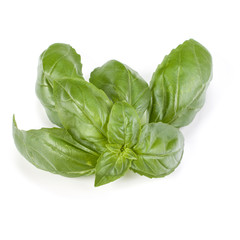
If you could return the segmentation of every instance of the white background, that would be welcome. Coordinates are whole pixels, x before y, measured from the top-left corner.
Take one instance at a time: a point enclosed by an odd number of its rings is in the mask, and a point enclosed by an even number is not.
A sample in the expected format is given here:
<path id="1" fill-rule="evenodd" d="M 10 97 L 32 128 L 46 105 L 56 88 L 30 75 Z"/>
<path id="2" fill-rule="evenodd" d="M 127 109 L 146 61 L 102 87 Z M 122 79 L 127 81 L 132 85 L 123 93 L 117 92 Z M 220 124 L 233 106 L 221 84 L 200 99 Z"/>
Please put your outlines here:
<path id="1" fill-rule="evenodd" d="M 102 1 L 70 1 L 43 1 L 9 0 L 0 2 L 0 67 L 1 85 L 0 100 L 1 120 L 0 211 L 0 239 L 6 240 L 19 239 L 29 240 L 94 239 L 157 239 L 172 240 L 181 239 L 185 240 L 240 239 L 240 126 L 240 58 L 240 39 L 239 35 L 240 19 L 238 1 L 205 0 L 145 1 Z M 182 162 L 173 174 L 161 179 L 150 179 L 131 173 L 113 183 L 97 188 L 93 187 L 94 177 L 85 177 L 73 179 L 61 177 L 37 169 L 26 161 L 17 151 L 13 142 L 11 128 L 12 115 L 14 112 L 20 129 L 51 127 L 46 115 L 35 94 L 35 86 L 38 58 L 42 51 L 55 42 L 69 43 L 81 54 L 82 58 L 84 76 L 87 80 L 91 71 L 111 59 L 116 59 L 130 66 L 137 71 L 148 81 L 159 63 L 169 51 L 188 38 L 193 38 L 208 48 L 212 55 L 214 66 L 214 76 L 208 91 L 205 105 L 193 122 L 182 130 L 185 137 L 185 151 Z"/>

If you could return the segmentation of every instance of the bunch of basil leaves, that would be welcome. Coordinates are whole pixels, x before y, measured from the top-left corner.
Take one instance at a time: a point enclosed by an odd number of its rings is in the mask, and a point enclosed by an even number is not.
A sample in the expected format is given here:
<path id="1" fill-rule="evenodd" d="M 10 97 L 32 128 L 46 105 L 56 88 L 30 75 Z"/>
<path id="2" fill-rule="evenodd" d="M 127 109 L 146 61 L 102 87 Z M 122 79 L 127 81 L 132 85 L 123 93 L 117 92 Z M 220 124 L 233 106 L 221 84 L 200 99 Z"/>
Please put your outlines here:
<path id="1" fill-rule="evenodd" d="M 50 120 L 60 127 L 54 128 L 44 128 L 37 130 L 22 131 L 17 128 L 15 117 L 13 121 L 13 134 L 16 146 L 22 155 L 30 162 L 38 168 L 57 174 L 69 177 L 77 177 L 85 175 L 95 174 L 95 186 L 99 186 L 113 181 L 123 176 L 128 169 L 151 178 L 163 177 L 173 172 L 179 164 L 183 154 L 184 140 L 179 128 L 189 124 L 204 104 L 206 90 L 212 77 L 212 59 L 207 49 L 191 38 L 170 52 L 156 69 L 149 86 L 139 74 L 126 65 L 114 60 L 108 62 L 91 72 L 90 83 L 83 79 L 81 58 L 71 46 L 66 44 L 53 44 L 40 55 L 36 91 L 38 97 L 43 105 Z"/>

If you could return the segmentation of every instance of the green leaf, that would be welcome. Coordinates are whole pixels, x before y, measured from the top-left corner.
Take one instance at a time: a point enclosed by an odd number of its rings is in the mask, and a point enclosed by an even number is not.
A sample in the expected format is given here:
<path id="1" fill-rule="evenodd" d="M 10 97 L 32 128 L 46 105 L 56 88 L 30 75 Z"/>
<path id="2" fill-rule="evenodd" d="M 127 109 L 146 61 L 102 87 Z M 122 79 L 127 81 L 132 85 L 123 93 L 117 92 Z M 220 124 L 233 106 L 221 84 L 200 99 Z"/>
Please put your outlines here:
<path id="1" fill-rule="evenodd" d="M 121 153 L 124 157 L 128 159 L 135 160 L 137 159 L 137 155 L 134 153 L 132 149 L 128 148 L 127 147 L 120 144 L 106 144 L 106 149 L 107 147 L 108 151 L 118 154 Z"/>
<path id="2" fill-rule="evenodd" d="M 110 151 L 114 153 L 119 153 L 120 149 L 122 148 L 122 144 L 108 144 L 110 143 L 106 144 L 106 148 Z"/>
<path id="3" fill-rule="evenodd" d="M 140 120 L 137 113 L 133 107 L 127 103 L 125 102 L 118 102 L 113 105 L 109 118 L 109 122 L 107 127 L 108 131 L 107 134 L 109 143 L 118 144 L 120 144 L 130 148 L 136 144 L 137 143 L 140 131 Z"/>
<path id="4" fill-rule="evenodd" d="M 172 50 L 170 54 L 166 56 L 153 75 L 150 85 L 152 93 L 152 107 L 149 114 L 149 122 L 163 122 L 168 123 L 176 127 L 181 127 L 189 124 L 194 118 L 196 114 L 202 107 L 204 103 L 206 90 L 212 77 L 212 61 L 211 56 L 207 49 L 205 48 L 199 43 L 194 40 L 190 39 L 177 47 L 176 49 Z"/>
<path id="5" fill-rule="evenodd" d="M 101 156 L 100 156 L 97 162 L 96 168 L 95 179 L 95 186 L 100 186 L 109 183 L 118 179 L 125 174 L 125 173 L 129 168 L 132 160 L 127 158 L 128 156 L 129 155 L 125 156 L 123 152 L 119 151 L 118 153 L 106 150 Z"/>
<path id="6" fill-rule="evenodd" d="M 113 102 L 121 101 L 125 101 L 134 107 L 141 118 L 146 110 L 149 104 L 151 95 L 148 85 L 140 75 L 136 72 L 127 66 L 115 60 L 111 60 L 103 65 L 103 66 L 95 69 L 91 74 L 89 81 L 104 91 Z"/>
<path id="7" fill-rule="evenodd" d="M 126 148 L 122 151 L 124 152 L 122 153 L 125 158 L 132 160 L 137 160 L 137 156 L 135 152 L 131 149 L 130 148 Z"/>
<path id="8" fill-rule="evenodd" d="M 85 81 L 81 81 L 73 79 L 62 79 L 54 82 L 54 96 L 59 117 L 64 127 L 72 136 L 75 140 L 87 146 L 95 151 L 101 152 L 105 149 L 105 145 L 107 142 L 107 124 L 108 118 L 112 105 L 112 103 L 103 91 L 98 89 L 92 84 Z"/>
<path id="9" fill-rule="evenodd" d="M 16 147 L 19 151 L 27 160 L 38 168 L 47 171 L 69 177 L 76 177 L 84 175 L 88 175 L 95 172 L 95 166 L 99 155 L 95 152 L 84 146 L 78 143 L 69 135 L 67 131 L 61 128 L 52 128 L 50 129 L 44 128 L 37 130 L 31 130 L 27 131 L 19 130 L 15 121 L 15 118 L 13 118 L 13 135 Z"/>
<path id="10" fill-rule="evenodd" d="M 183 152 L 184 140 L 182 135 L 180 131 L 176 128 L 170 125 L 158 122 L 160 123 L 151 123 L 144 125 L 141 131 L 139 142 L 134 146 L 133 151 L 137 154 L 138 158 L 137 160 L 132 162 L 131 168 L 133 171 L 151 178 L 163 177 L 171 173 L 179 164 L 182 157 Z"/>
<path id="11" fill-rule="evenodd" d="M 39 59 L 38 72 L 36 87 L 36 93 L 39 99 L 45 108 L 47 114 L 50 120 L 57 125 L 62 126 L 55 108 L 55 103 L 53 97 L 53 81 L 57 79 L 68 78 L 70 77 L 78 79 L 79 78 L 83 79 L 82 76 L 82 68 L 81 59 L 80 55 L 76 53 L 76 52 L 70 45 L 57 43 L 52 45 L 46 50 L 42 53 Z"/>

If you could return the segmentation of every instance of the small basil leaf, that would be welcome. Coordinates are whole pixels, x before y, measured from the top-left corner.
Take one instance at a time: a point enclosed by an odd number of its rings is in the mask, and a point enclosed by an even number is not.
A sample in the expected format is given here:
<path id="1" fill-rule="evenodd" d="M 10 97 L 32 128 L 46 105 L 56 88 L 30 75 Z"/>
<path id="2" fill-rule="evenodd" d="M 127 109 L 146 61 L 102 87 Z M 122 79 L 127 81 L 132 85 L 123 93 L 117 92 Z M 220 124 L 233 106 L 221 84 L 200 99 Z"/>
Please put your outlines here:
<path id="1" fill-rule="evenodd" d="M 158 122 L 160 123 L 151 123 L 144 125 L 141 131 L 139 142 L 134 146 L 133 151 L 137 154 L 138 158 L 137 160 L 132 162 L 131 168 L 133 171 L 151 178 L 156 177 L 162 177 L 167 175 L 174 171 L 174 170 L 179 164 L 182 157 L 183 151 L 184 140 L 182 135 L 179 130 L 174 127 L 170 125 Z"/>
<path id="2" fill-rule="evenodd" d="M 82 68 L 81 59 L 80 55 L 76 53 L 76 52 L 70 45 L 57 43 L 52 45 L 46 50 L 42 53 L 39 59 L 38 69 L 38 73 L 36 85 L 36 93 L 39 99 L 45 108 L 47 114 L 50 120 L 58 126 L 62 126 L 55 108 L 55 103 L 53 97 L 53 80 L 69 77 L 74 78 L 82 78 Z"/>
<path id="3" fill-rule="evenodd" d="M 115 60 L 111 60 L 103 65 L 103 66 L 95 69 L 91 74 L 89 81 L 104 91 L 113 102 L 121 101 L 125 101 L 134 107 L 141 118 L 148 106 L 150 101 L 151 94 L 148 85 L 140 75 L 136 72 L 127 66 Z"/>
<path id="4" fill-rule="evenodd" d="M 128 159 L 135 160 L 137 160 L 137 156 L 132 149 L 128 148 L 125 148 L 123 152 L 123 156 Z"/>
<path id="5" fill-rule="evenodd" d="M 127 147 L 131 147 L 137 143 L 139 134 L 140 132 L 140 120 L 137 113 L 133 107 L 127 103 L 125 102 L 118 102 L 113 105 L 109 118 L 109 122 L 107 128 L 108 132 L 107 133 L 109 143 L 125 145 L 123 146 Z"/>
<path id="6" fill-rule="evenodd" d="M 88 148 L 78 143 L 69 135 L 67 131 L 61 128 L 52 128 L 50 129 L 44 128 L 37 130 L 31 130 L 27 131 L 19 130 L 16 123 L 14 117 L 13 122 L 13 135 L 16 147 L 19 151 L 27 160 L 38 168 L 47 171 L 69 177 L 76 177 L 84 175 L 88 175 L 95 172 L 95 166 L 99 155 Z"/>
<path id="7" fill-rule="evenodd" d="M 133 152 L 133 150 L 124 146 L 120 144 L 106 144 L 106 148 L 107 148 L 109 152 L 118 153 L 122 153 L 123 156 L 128 159 L 135 160 L 137 159 L 137 155 Z"/>
<path id="8" fill-rule="evenodd" d="M 152 93 L 152 107 L 150 111 L 149 122 L 163 122 L 168 123 L 176 127 L 181 127 L 189 124 L 194 118 L 197 112 L 200 110 L 204 103 L 206 90 L 212 77 L 212 59 L 210 54 L 206 48 L 205 48 L 199 43 L 194 40 L 190 39 L 177 47 L 176 49 L 172 50 L 170 54 L 166 56 L 153 75 L 150 85 Z"/>
<path id="9" fill-rule="evenodd" d="M 125 174 L 125 173 L 129 168 L 131 161 L 130 159 L 125 158 L 121 152 L 117 153 L 116 153 L 109 151 L 105 151 L 99 158 L 97 161 L 95 177 L 95 186 L 100 186 L 109 183 L 118 179 Z"/>
<path id="10" fill-rule="evenodd" d="M 115 153 L 119 153 L 121 148 L 122 148 L 122 145 L 120 144 L 108 144 L 110 143 L 106 144 L 106 149 L 107 147 L 108 151 Z"/>
<path id="11" fill-rule="evenodd" d="M 62 79 L 54 82 L 54 97 L 59 117 L 64 127 L 72 136 L 75 140 L 87 146 L 95 151 L 103 151 L 107 142 L 107 124 L 108 118 L 112 105 L 112 103 L 103 91 L 98 89 L 92 84 L 85 81 L 81 81 L 73 79 Z"/>

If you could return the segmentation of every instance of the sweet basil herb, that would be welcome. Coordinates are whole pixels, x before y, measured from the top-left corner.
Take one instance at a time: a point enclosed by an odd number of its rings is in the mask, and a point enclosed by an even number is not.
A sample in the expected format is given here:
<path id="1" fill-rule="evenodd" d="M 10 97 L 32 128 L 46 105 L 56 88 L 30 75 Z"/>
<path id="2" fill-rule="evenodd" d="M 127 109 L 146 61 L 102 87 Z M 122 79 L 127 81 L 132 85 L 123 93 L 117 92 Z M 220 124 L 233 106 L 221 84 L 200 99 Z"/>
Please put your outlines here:
<path id="1" fill-rule="evenodd" d="M 184 143 L 184 139 L 179 128 L 188 125 L 194 118 L 196 114 L 203 106 L 207 88 L 212 77 L 212 61 L 210 53 L 199 43 L 191 39 L 186 41 L 171 52 L 156 69 L 149 86 L 138 73 L 126 65 L 114 60 L 109 61 L 101 67 L 95 69 L 91 74 L 89 82 L 85 81 L 82 74 L 81 58 L 72 47 L 66 44 L 53 44 L 40 55 L 36 91 L 38 97 L 43 105 L 50 120 L 60 127 L 56 128 L 24 131 L 18 129 L 15 119 L 13 117 L 13 135 L 16 146 L 20 153 L 30 162 L 38 168 L 47 171 L 69 177 L 78 177 L 84 175 L 95 174 L 95 186 L 99 186 L 116 180 L 125 174 L 129 169 L 136 173 L 152 178 L 164 177 L 174 171 L 182 159 Z"/>

